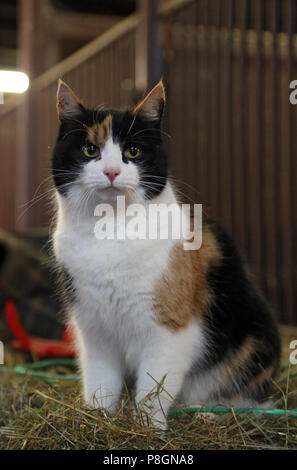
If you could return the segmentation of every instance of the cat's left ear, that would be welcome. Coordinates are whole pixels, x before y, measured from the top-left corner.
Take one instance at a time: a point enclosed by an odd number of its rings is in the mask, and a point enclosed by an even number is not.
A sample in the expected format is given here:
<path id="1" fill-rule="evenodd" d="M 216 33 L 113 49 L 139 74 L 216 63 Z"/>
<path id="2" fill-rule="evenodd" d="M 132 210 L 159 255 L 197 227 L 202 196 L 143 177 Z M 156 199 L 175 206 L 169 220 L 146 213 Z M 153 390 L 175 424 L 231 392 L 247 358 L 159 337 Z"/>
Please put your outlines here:
<path id="1" fill-rule="evenodd" d="M 165 94 L 165 90 L 162 79 L 159 82 L 133 110 L 133 114 L 137 114 L 149 120 L 160 120 L 162 116 L 163 111 L 166 99 Z"/>
<path id="2" fill-rule="evenodd" d="M 84 109 L 84 108 L 81 102 L 74 92 L 63 80 L 59 79 L 58 83 L 57 96 L 57 107 L 58 117 L 60 121 L 66 118 L 70 118 L 79 115 Z"/>

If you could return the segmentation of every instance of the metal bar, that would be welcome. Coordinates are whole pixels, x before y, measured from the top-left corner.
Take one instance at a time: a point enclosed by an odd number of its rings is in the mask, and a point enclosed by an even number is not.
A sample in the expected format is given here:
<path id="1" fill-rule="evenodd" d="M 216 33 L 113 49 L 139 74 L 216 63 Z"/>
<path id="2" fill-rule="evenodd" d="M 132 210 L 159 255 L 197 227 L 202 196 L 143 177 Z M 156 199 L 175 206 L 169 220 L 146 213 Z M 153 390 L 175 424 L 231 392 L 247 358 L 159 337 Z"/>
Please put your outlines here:
<path id="1" fill-rule="evenodd" d="M 263 162 L 264 158 L 263 139 L 264 112 L 263 89 L 263 65 L 262 34 L 264 29 L 263 20 L 263 0 L 253 0 L 250 5 L 251 9 L 251 29 L 255 30 L 257 36 L 254 58 L 250 63 L 248 72 L 247 93 L 248 98 L 247 105 L 248 117 L 247 115 L 248 124 L 247 128 L 249 145 L 248 146 L 247 174 L 248 190 L 248 210 L 247 214 L 249 225 L 250 235 L 249 242 L 249 258 L 258 281 L 263 280 L 262 273 L 262 237 L 263 225 L 261 221 L 264 203 L 262 190 L 263 180 Z"/>
<path id="2" fill-rule="evenodd" d="M 246 135 L 247 121 L 246 105 L 247 99 L 246 95 L 247 89 L 247 78 L 246 74 L 247 68 L 246 64 L 247 58 L 247 42 L 246 38 L 247 30 L 247 16 L 248 18 L 247 0 L 242 0 L 242 7 L 240 23 L 241 31 L 241 43 L 242 55 L 240 71 L 241 82 L 240 97 L 240 106 L 241 112 L 239 117 L 240 121 L 241 149 L 240 179 L 238 181 L 238 190 L 242 192 L 243 206 L 243 211 L 240 218 L 244 232 L 243 238 L 244 244 L 243 248 L 246 254 L 248 252 L 249 244 L 249 225 L 247 221 L 246 215 L 248 211 L 247 190 L 246 173 L 247 175 L 247 133 Z"/>
<path id="3" fill-rule="evenodd" d="M 265 147 L 265 151 L 264 174 L 265 178 L 263 186 L 264 210 L 264 225 L 265 229 L 263 246 L 264 260 L 263 276 L 266 282 L 266 292 L 269 300 L 275 309 L 279 308 L 280 304 L 279 291 L 280 282 L 279 269 L 280 265 L 278 244 L 277 239 L 278 226 L 277 219 L 277 169 L 280 152 L 279 137 L 279 78 L 278 39 L 277 35 L 279 8 L 277 0 L 272 0 L 265 12 L 267 19 L 268 27 L 272 34 L 272 55 L 263 72 L 265 83 L 263 90 L 265 101 L 264 105 L 265 121 L 266 122 L 264 139 Z"/>
<path id="4" fill-rule="evenodd" d="M 223 35 L 221 45 L 222 63 L 220 83 L 221 89 L 221 121 L 222 131 L 221 138 L 220 193 L 221 206 L 220 211 L 221 218 L 227 228 L 230 230 L 232 229 L 232 207 L 231 184 L 232 149 L 231 141 L 232 124 L 231 126 L 232 114 L 232 77 L 231 73 L 232 55 L 232 37 L 233 15 L 233 0 L 224 0 L 222 7 Z"/>
<path id="5" fill-rule="evenodd" d="M 235 5 L 235 24 L 238 31 L 238 44 L 236 54 L 234 50 L 233 67 L 233 105 L 232 109 L 233 117 L 232 121 L 233 133 L 233 152 L 234 152 L 232 181 L 233 213 L 233 233 L 241 249 L 245 248 L 245 221 L 242 215 L 244 212 L 244 186 L 243 161 L 243 132 L 244 128 L 243 123 L 243 115 L 242 88 L 244 85 L 243 77 L 244 47 L 243 48 L 245 30 L 243 21 L 245 9 L 245 0 L 239 0 Z"/>
<path id="6" fill-rule="evenodd" d="M 194 158 L 195 160 L 194 151 L 196 143 L 196 130 L 197 126 L 196 117 L 196 110 L 192 103 L 196 98 L 196 86 L 195 51 L 195 32 L 196 3 L 193 3 L 184 8 L 183 19 L 184 26 L 183 29 L 183 43 L 184 47 L 183 56 L 183 71 L 184 75 L 182 92 L 184 105 L 183 110 L 186 125 L 183 125 L 183 141 L 184 157 L 183 161 L 184 167 L 184 180 L 187 184 L 182 189 L 188 202 L 193 201 L 198 197 L 195 191 L 196 176 L 193 170 Z"/>
<path id="7" fill-rule="evenodd" d="M 213 143 L 213 150 L 212 167 L 210 172 L 211 182 L 211 195 L 212 193 L 211 205 L 214 212 L 214 216 L 218 218 L 218 208 L 220 203 L 219 192 L 219 180 L 220 156 L 221 149 L 220 145 L 221 137 L 220 114 L 220 89 L 218 85 L 219 76 L 220 60 L 219 48 L 220 42 L 221 11 L 221 0 L 217 0 L 216 8 L 213 8 L 214 39 L 213 58 L 213 67 L 212 94 L 211 92 L 212 100 L 212 105 L 211 120 L 213 128 L 213 137 L 211 140 Z"/>
<path id="8" fill-rule="evenodd" d="M 139 15 L 139 21 L 137 29 L 136 48 L 136 58 L 135 71 L 136 89 L 140 94 L 147 90 L 152 88 L 160 78 L 162 68 L 161 63 L 159 29 L 158 0 L 138 0 Z"/>
<path id="9" fill-rule="evenodd" d="M 293 222 L 296 217 L 292 209 L 293 189 L 296 182 L 292 180 L 293 145 L 293 133 L 295 133 L 295 129 L 293 129 L 293 112 L 292 107 L 288 99 L 286 101 L 286 109 L 288 129 L 287 155 L 283 162 L 282 173 L 283 207 L 282 216 L 283 214 L 283 229 L 284 235 L 283 237 L 284 245 L 283 249 L 284 257 L 282 261 L 283 269 L 283 284 L 285 304 L 289 322 L 293 322 L 295 304 L 294 299 L 294 293 L 296 289 L 296 278 L 293 278 L 293 263 L 295 262 L 293 256 L 293 241 L 292 236 Z M 288 35 L 288 48 L 289 52 L 287 68 L 288 83 L 295 78 L 293 75 L 293 39 L 296 17 L 295 0 L 287 0 L 286 22 L 285 22 Z"/>
<path id="10" fill-rule="evenodd" d="M 17 168 L 15 194 L 16 192 L 16 206 L 15 213 L 18 214 L 18 209 L 30 200 L 32 196 L 32 188 L 34 184 L 34 173 L 31 169 L 35 167 L 34 160 L 36 157 L 34 150 L 34 143 L 35 111 L 35 97 L 33 92 L 29 91 L 26 95 L 21 106 L 17 112 L 17 140 L 16 163 Z M 20 53 L 20 66 L 29 76 L 34 78 L 37 69 L 36 56 L 37 54 L 35 32 L 40 16 L 40 2 L 37 0 L 21 0 L 19 9 L 20 17 L 19 35 Z M 17 218 L 16 225 L 18 229 L 26 229 L 30 224 L 29 220 L 31 214 L 27 210 L 21 219 Z"/>

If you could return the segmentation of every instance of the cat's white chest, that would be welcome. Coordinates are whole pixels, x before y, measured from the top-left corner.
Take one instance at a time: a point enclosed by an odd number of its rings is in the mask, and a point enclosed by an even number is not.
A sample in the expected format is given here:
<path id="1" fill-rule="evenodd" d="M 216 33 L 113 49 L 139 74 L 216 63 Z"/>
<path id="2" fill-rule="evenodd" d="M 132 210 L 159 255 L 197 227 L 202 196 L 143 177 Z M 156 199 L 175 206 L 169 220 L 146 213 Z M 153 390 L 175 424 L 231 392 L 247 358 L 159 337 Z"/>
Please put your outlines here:
<path id="1" fill-rule="evenodd" d="M 103 333 L 121 349 L 121 353 L 127 356 L 131 355 L 135 356 L 135 349 L 138 343 L 140 349 L 143 338 L 152 333 L 155 323 L 153 304 L 154 288 L 167 264 L 172 242 L 168 240 L 97 240 L 93 233 L 79 232 L 63 226 L 63 230 L 57 230 L 54 236 L 55 250 L 57 257 L 71 276 L 75 291 L 79 314 L 78 321 L 80 328 L 99 336 Z"/>

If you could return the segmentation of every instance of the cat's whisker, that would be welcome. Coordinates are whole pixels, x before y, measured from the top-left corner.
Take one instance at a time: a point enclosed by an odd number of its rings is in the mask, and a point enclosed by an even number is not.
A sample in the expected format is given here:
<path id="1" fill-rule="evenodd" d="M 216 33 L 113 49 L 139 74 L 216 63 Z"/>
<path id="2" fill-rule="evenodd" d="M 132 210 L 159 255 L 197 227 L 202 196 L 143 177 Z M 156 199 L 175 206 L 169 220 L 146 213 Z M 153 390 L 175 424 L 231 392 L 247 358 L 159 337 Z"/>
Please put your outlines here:
<path id="1" fill-rule="evenodd" d="M 148 183 L 143 182 L 140 184 L 148 189 L 150 189 L 154 190 L 155 187 L 161 187 L 165 186 L 163 184 L 155 183 L 154 182 Z M 189 196 L 179 189 L 177 188 L 175 188 L 175 193 L 181 196 L 187 200 L 188 200 L 194 204 L 195 204 L 195 201 Z"/>
<path id="2" fill-rule="evenodd" d="M 53 175 L 50 175 L 41 182 L 38 186 L 34 193 L 33 198 L 20 206 L 20 208 L 24 207 L 31 203 L 31 202 L 35 201 L 35 199 L 40 197 L 41 196 L 46 194 L 51 191 L 55 191 L 55 187 L 49 188 L 49 190 L 45 192 L 38 196 L 37 195 L 38 192 L 42 185 L 46 183 L 45 182 L 51 179 L 53 179 Z M 65 174 L 69 175 L 70 174 L 74 176 L 76 176 L 76 174 L 72 172 L 67 173 L 61 172 L 59 173 L 57 173 L 56 176 L 64 176 Z"/>
<path id="3" fill-rule="evenodd" d="M 135 137 L 137 135 L 141 134 L 145 132 L 158 132 L 162 134 L 171 139 L 172 139 L 172 136 L 167 133 L 161 129 L 151 128 L 145 128 L 147 129 L 143 129 L 139 131 L 138 131 L 131 136 L 131 137 Z"/>
<path id="4" fill-rule="evenodd" d="M 25 210 L 18 216 L 17 220 L 19 220 L 34 206 L 43 199 L 50 196 L 48 195 L 52 193 L 54 196 L 56 192 L 56 188 L 54 187 L 52 188 L 36 198 L 32 201 L 32 200 L 25 204 L 28 205 L 29 203 L 29 206 L 25 208 Z M 74 183 L 66 183 L 62 185 L 61 186 L 61 187 L 65 187 Z M 21 206 L 20 208 L 24 207 L 25 206 Z"/>
<path id="5" fill-rule="evenodd" d="M 170 175 L 167 177 L 158 176 L 146 174 L 145 174 L 140 177 L 144 178 L 148 177 L 148 178 L 152 177 L 156 179 L 168 179 L 176 184 L 182 184 L 186 186 L 193 191 L 198 195 L 200 195 L 199 191 L 193 186 L 184 181 L 177 178 L 171 175 Z"/>
<path id="6" fill-rule="evenodd" d="M 130 132 L 133 127 L 134 124 L 137 116 L 139 114 L 136 112 L 133 119 L 131 124 L 128 130 L 127 134 L 128 136 Z"/>
<path id="7" fill-rule="evenodd" d="M 47 176 L 44 180 L 41 181 L 41 182 L 38 186 L 33 195 L 33 200 L 37 194 L 39 190 L 42 186 L 44 184 L 49 180 L 53 178 L 52 175 Z M 23 204 L 25 205 L 28 203 Z"/>
<path id="8" fill-rule="evenodd" d="M 29 201 L 25 204 L 19 207 L 21 208 L 25 207 L 27 208 L 26 206 L 30 205 L 30 207 L 44 198 L 51 193 L 53 193 L 55 190 L 55 188 L 52 188 L 50 189 L 44 193 L 43 193 L 37 197 L 36 196 L 33 200 Z"/>
<path id="9" fill-rule="evenodd" d="M 74 132 L 84 132 L 84 133 L 86 132 L 85 129 L 81 129 L 77 128 L 77 129 L 70 130 L 70 131 L 66 133 L 63 137 L 63 140 L 65 140 L 65 138 L 69 135 Z"/>
<path id="10" fill-rule="evenodd" d="M 22 208 L 27 206 L 31 204 L 32 203 L 37 202 L 37 201 L 45 196 L 51 192 L 55 190 L 55 188 L 54 187 L 49 189 L 40 195 L 34 197 L 30 200 L 20 206 L 19 208 Z"/>
<path id="11" fill-rule="evenodd" d="M 87 128 L 87 125 L 81 121 L 77 119 L 73 118 L 67 117 L 64 116 L 63 118 L 64 120 L 76 122 L 80 124 L 84 127 Z"/>
<path id="12" fill-rule="evenodd" d="M 65 172 L 69 173 L 73 173 L 73 169 L 69 170 L 65 168 L 59 168 L 49 167 L 45 167 L 42 169 L 52 171 L 56 171 L 65 173 Z M 78 169 L 79 169 L 79 167 L 75 167 Z"/>
<path id="13" fill-rule="evenodd" d="M 81 213 L 83 216 L 84 212 L 84 204 L 87 199 L 89 195 L 92 190 L 90 189 L 86 189 L 83 194 L 83 195 L 78 204 L 77 219 L 77 225 L 79 225 L 80 217 Z"/>
<path id="14" fill-rule="evenodd" d="M 164 182 L 159 182 L 149 181 L 145 181 L 141 180 L 140 183 L 145 184 L 152 184 L 164 187 Z"/>
<path id="15" fill-rule="evenodd" d="M 53 176 L 51 173 L 50 175 L 43 179 L 36 189 L 33 195 L 33 198 L 29 201 L 23 205 L 20 207 L 22 207 L 26 205 L 33 200 L 37 194 L 39 190 L 47 181 L 52 180 L 53 180 Z M 62 176 L 71 174 L 71 175 L 75 176 L 76 174 L 69 170 L 63 171 L 55 169 L 51 169 L 54 171 L 59 171 L 59 173 L 55 173 L 55 176 Z"/>

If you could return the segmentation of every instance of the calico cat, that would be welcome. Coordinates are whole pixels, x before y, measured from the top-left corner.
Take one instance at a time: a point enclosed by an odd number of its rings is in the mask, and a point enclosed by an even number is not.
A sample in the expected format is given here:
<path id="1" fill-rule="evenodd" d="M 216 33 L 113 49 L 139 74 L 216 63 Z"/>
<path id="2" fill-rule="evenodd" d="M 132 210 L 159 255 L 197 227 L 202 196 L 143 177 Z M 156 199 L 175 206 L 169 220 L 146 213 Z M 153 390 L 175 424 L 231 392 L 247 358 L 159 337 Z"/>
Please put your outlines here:
<path id="1" fill-rule="evenodd" d="M 280 348 L 278 331 L 272 315 L 264 300 L 252 283 L 248 270 L 229 235 L 216 223 L 203 219 L 202 244 L 200 250 L 184 250 L 180 240 L 166 239 L 106 239 L 98 240 L 94 234 L 95 217 L 94 209 L 97 204 L 108 203 L 116 210 L 117 196 L 125 196 L 125 207 L 140 202 L 145 208 L 154 203 L 172 204 L 178 200 L 167 172 L 167 161 L 162 139 L 161 121 L 165 100 L 164 86 L 161 80 L 135 109 L 126 111 L 86 109 L 67 84 L 60 80 L 57 95 L 57 105 L 60 127 L 53 155 L 53 176 L 56 187 L 57 205 L 57 224 L 52 238 L 57 262 L 65 274 L 69 319 L 74 328 L 86 403 L 92 407 L 103 407 L 113 413 L 122 391 L 124 375 L 135 379 L 135 401 L 143 414 L 147 413 L 153 425 L 165 428 L 168 411 L 175 401 L 184 405 L 222 405 L 234 406 L 267 405 L 271 392 L 271 383 L 278 367 Z"/>

